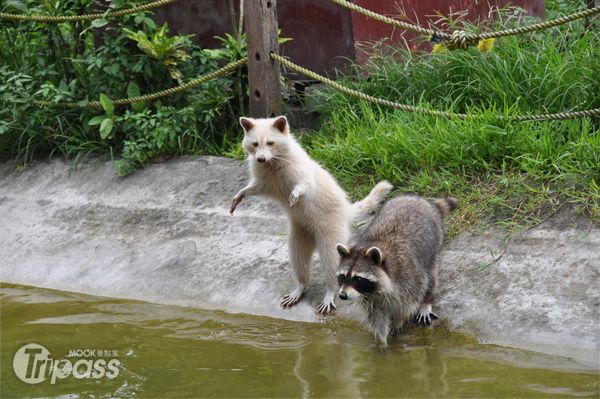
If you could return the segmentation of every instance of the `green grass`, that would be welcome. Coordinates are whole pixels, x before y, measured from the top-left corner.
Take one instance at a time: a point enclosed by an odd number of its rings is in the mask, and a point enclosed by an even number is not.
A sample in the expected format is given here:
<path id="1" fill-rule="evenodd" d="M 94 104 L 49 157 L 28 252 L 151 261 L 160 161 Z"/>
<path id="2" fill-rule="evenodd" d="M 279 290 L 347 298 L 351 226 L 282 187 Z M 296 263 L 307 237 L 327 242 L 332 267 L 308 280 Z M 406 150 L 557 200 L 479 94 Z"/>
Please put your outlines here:
<path id="1" fill-rule="evenodd" d="M 364 195 L 376 180 L 387 179 L 396 184 L 399 192 L 413 192 L 429 197 L 452 195 L 461 199 L 462 205 L 449 224 L 452 234 L 475 224 L 494 222 L 511 228 L 533 226 L 566 206 L 590 216 L 596 223 L 600 222 L 600 126 L 598 118 L 553 122 L 499 122 L 492 117 L 498 113 L 514 115 L 600 108 L 600 34 L 596 31 L 586 31 L 584 21 L 537 34 L 498 39 L 492 52 L 483 54 L 476 49 L 435 54 L 417 54 L 397 49 L 386 49 L 366 66 L 356 68 L 356 73 L 337 77 L 346 85 L 381 98 L 443 110 L 481 114 L 481 119 L 464 121 L 426 116 L 380 107 L 327 89 L 317 94 L 314 100 L 323 116 L 324 125 L 319 132 L 303 139 L 312 156 L 334 173 L 355 198 Z M 491 30 L 531 22 L 507 11 Z"/>
<path id="2" fill-rule="evenodd" d="M 597 182 L 600 175 L 600 134 L 589 121 L 537 122 L 499 125 L 492 120 L 479 122 L 441 119 L 398 112 L 385 113 L 362 103 L 360 116 L 348 109 L 337 111 L 320 132 L 304 139 L 312 156 L 335 174 L 355 198 L 363 196 L 376 181 L 387 179 L 398 186 L 398 192 L 417 193 L 428 197 L 455 196 L 461 200 L 462 206 L 455 216 L 451 230 L 458 230 L 482 222 L 495 222 L 510 226 L 532 226 L 553 213 L 564 203 L 593 217 L 596 222 L 600 221 L 600 189 Z"/>

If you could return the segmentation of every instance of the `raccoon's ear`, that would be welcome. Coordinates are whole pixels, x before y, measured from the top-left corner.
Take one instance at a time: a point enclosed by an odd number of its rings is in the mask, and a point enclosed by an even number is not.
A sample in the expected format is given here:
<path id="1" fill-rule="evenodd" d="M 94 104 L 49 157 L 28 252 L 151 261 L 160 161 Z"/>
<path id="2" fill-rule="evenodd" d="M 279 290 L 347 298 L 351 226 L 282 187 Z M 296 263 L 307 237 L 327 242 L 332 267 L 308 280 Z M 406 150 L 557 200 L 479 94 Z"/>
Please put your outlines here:
<path id="1" fill-rule="evenodd" d="M 349 256 L 350 254 L 351 248 L 348 247 L 340 243 L 338 243 L 336 247 L 337 250 L 339 255 L 343 258 Z"/>
<path id="2" fill-rule="evenodd" d="M 239 120 L 240 125 L 243 127 L 245 133 L 246 133 L 254 127 L 254 122 L 252 119 L 244 117 L 240 117 Z"/>
<path id="3" fill-rule="evenodd" d="M 365 256 L 377 265 L 380 265 L 382 261 L 382 255 L 381 250 L 377 247 L 371 247 L 365 251 Z"/>
<path id="4" fill-rule="evenodd" d="M 281 117 L 277 117 L 273 123 L 273 127 L 279 131 L 280 133 L 287 134 L 288 132 L 288 122 L 286 117 L 284 116 L 279 116 Z"/>

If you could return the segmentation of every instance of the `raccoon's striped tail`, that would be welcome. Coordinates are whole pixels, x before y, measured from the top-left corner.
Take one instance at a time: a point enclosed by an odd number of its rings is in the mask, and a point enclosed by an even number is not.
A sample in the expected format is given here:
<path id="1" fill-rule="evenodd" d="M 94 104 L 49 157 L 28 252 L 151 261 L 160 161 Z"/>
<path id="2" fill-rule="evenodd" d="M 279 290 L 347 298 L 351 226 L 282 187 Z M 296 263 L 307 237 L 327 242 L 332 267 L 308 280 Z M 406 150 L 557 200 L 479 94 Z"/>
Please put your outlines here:
<path id="1" fill-rule="evenodd" d="M 449 213 L 458 207 L 459 203 L 458 199 L 457 199 L 453 197 L 446 197 L 448 198 L 438 199 L 433 201 L 433 203 L 439 210 L 443 217 L 447 217 Z"/>
<path id="2" fill-rule="evenodd" d="M 352 219 L 354 221 L 366 218 L 377 208 L 384 198 L 394 187 L 387 181 L 383 181 L 378 183 L 365 198 L 352 204 L 352 208 L 353 212 Z"/>

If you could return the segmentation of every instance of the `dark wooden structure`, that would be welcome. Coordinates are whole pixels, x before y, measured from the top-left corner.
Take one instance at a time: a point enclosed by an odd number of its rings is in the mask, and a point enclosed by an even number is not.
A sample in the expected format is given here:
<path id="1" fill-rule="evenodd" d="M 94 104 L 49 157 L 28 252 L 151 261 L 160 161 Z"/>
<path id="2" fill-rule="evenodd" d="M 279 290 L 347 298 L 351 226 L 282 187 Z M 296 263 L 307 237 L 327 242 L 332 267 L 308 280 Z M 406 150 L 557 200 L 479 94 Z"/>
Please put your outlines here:
<path id="1" fill-rule="evenodd" d="M 270 56 L 271 53 L 279 54 L 278 37 L 278 32 L 276 0 L 248 0 L 244 2 L 245 25 L 248 47 L 248 76 L 250 91 L 250 115 L 257 117 L 272 117 L 280 114 L 280 95 L 281 97 L 279 63 L 274 61 Z"/>

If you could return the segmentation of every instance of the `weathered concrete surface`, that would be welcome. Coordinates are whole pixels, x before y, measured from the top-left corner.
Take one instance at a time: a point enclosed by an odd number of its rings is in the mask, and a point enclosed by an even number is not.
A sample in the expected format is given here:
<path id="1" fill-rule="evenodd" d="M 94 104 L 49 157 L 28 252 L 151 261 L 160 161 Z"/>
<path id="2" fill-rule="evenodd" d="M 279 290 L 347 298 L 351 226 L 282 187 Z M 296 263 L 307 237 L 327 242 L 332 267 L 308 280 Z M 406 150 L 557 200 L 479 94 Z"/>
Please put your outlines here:
<path id="1" fill-rule="evenodd" d="M 294 287 L 294 277 L 287 263 L 286 222 L 280 209 L 266 201 L 255 198 L 244 200 L 233 217 L 228 214 L 230 199 L 246 181 L 245 167 L 238 161 L 209 157 L 186 157 L 147 167 L 124 179 L 116 177 L 110 162 L 84 166 L 75 171 L 64 161 L 38 163 L 19 173 L 12 164 L 0 165 L 0 281 L 106 296 L 144 300 L 159 303 L 216 309 L 306 321 L 319 320 L 313 311 L 324 293 L 320 267 L 313 267 L 313 284 L 306 299 L 293 309 L 283 310 L 278 307 L 279 297 Z M 455 328 L 471 330 L 481 341 L 567 356 L 597 367 L 599 354 L 600 254 L 600 230 L 586 219 L 564 214 L 527 232 L 513 235 L 505 246 L 505 232 L 495 229 L 465 234 L 447 244 L 442 256 L 437 312 Z M 338 315 L 356 317 L 356 309 L 338 301 Z"/>

